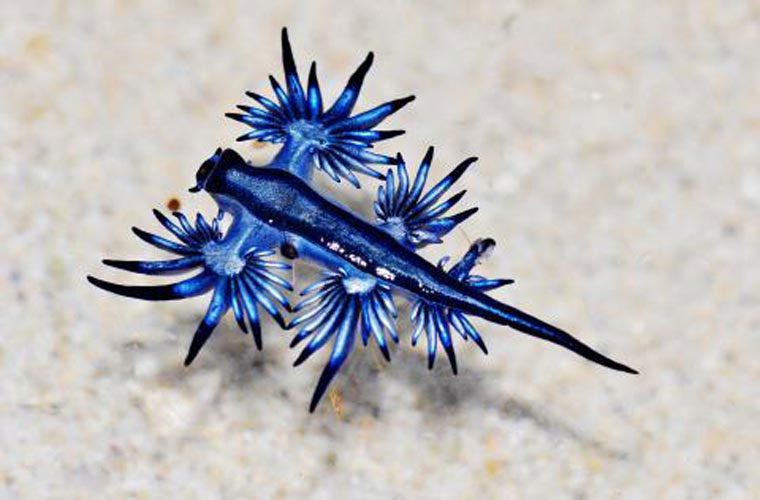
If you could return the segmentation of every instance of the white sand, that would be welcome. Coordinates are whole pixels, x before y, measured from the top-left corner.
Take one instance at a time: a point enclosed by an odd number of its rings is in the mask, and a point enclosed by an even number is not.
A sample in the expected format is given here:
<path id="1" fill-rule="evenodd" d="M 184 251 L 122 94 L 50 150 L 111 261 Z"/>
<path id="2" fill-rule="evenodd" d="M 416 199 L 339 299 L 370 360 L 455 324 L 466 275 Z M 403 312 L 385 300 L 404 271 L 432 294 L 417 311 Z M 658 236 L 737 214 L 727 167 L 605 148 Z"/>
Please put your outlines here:
<path id="1" fill-rule="evenodd" d="M 0 166 L 2 170 L 0 291 L 3 307 L 0 349 L 0 497 L 7 498 L 201 498 L 750 498 L 760 490 L 760 402 L 758 352 L 760 345 L 760 27 L 756 1 L 476 2 L 206 2 L 44 2 L 0 1 Z M 464 250 L 470 237 L 493 236 L 500 244 L 481 272 L 518 280 L 496 296 L 565 327 L 586 341 L 643 372 L 637 378 L 601 369 L 565 351 L 498 327 L 482 325 L 490 356 L 457 342 L 461 373 L 454 379 L 443 361 L 429 374 L 421 349 L 411 350 L 407 334 L 386 366 L 374 347 L 356 353 L 315 415 L 305 411 L 324 359 L 321 355 L 295 370 L 289 336 L 267 323 L 264 353 L 257 353 L 228 316 L 190 370 L 180 366 L 194 328 L 204 311 L 208 298 L 167 304 L 141 303 L 106 294 L 86 284 L 85 273 L 131 282 L 148 281 L 102 268 L 99 259 L 160 256 L 130 234 L 131 225 L 157 230 L 149 210 L 178 195 L 185 210 L 213 213 L 208 197 L 187 194 L 196 168 L 218 146 L 230 146 L 244 128 L 221 115 L 244 101 L 245 88 L 267 92 L 266 74 L 280 75 L 279 28 L 288 24 L 301 71 L 316 57 L 326 96 L 334 96 L 368 49 L 377 54 L 359 107 L 415 92 L 419 100 L 393 118 L 388 128 L 405 128 L 409 133 L 378 148 L 390 154 L 400 149 L 414 165 L 431 142 L 437 146 L 436 179 L 469 154 L 481 159 L 464 180 L 468 204 L 482 210 L 445 244 L 425 252 L 431 258 Z M 362 192 L 326 185 L 353 206 L 371 206 L 373 182 Z M 261 161 L 275 149 L 236 145 L 244 155 Z"/>

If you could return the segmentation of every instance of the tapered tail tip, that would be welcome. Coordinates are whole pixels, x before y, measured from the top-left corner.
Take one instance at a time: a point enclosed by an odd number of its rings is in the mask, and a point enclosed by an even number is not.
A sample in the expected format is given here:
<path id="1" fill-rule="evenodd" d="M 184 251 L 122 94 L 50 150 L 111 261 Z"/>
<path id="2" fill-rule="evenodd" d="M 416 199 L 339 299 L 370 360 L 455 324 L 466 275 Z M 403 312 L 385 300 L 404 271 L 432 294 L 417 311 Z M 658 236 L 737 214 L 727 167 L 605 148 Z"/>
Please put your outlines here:
<path id="1" fill-rule="evenodd" d="M 581 348 L 577 348 L 570 347 L 571 350 L 593 362 L 608 368 L 614 370 L 631 374 L 638 374 L 638 371 L 628 366 L 613 360 L 610 358 L 602 354 L 579 342 Z"/>
<path id="2" fill-rule="evenodd" d="M 613 360 L 597 352 L 593 351 L 593 355 L 588 355 L 588 353 L 583 353 L 575 351 L 585 357 L 591 361 L 610 369 L 631 374 L 639 374 L 638 371 L 628 366 Z"/>
<path id="3" fill-rule="evenodd" d="M 638 371 L 626 365 L 613 360 L 610 358 L 582 344 L 583 348 L 576 350 L 572 350 L 593 362 L 614 370 L 631 374 L 638 374 Z"/>
<path id="4" fill-rule="evenodd" d="M 639 373 L 640 372 L 628 366 L 621 364 L 618 363 L 616 368 L 613 368 L 619 371 L 620 371 L 631 374 L 638 375 Z"/>

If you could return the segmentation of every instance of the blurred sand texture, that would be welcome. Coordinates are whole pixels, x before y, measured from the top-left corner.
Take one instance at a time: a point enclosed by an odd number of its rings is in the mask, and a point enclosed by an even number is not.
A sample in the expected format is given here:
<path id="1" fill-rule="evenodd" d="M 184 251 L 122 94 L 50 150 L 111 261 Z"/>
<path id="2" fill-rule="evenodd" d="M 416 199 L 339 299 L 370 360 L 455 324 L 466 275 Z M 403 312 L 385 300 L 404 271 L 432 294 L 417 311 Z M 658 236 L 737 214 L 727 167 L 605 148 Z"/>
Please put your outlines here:
<path id="1" fill-rule="evenodd" d="M 232 1 L 207 2 L 0 0 L 0 165 L 4 195 L 0 199 L 0 304 L 0 498 L 322 498 L 326 499 L 531 498 L 758 498 L 760 478 L 760 5 L 749 1 L 442 1 L 438 2 Z M 269 94 L 267 74 L 281 75 L 279 30 L 288 25 L 301 74 L 316 58 L 324 94 L 331 100 L 369 49 L 376 54 L 358 109 L 414 92 L 418 100 L 389 120 L 387 128 L 405 128 L 408 134 L 377 146 L 384 153 L 402 152 L 414 168 L 429 144 L 436 145 L 435 180 L 470 154 L 481 159 L 459 184 L 469 190 L 464 203 L 481 211 L 443 245 L 425 249 L 430 260 L 461 252 L 478 236 L 492 236 L 499 244 L 481 274 L 518 280 L 495 296 L 566 328 L 597 348 L 641 370 L 636 377 L 601 369 L 565 351 L 494 325 L 480 324 L 490 355 L 456 339 L 461 374 L 454 378 L 443 359 L 428 373 L 422 347 L 412 348 L 405 334 L 386 365 L 374 346 L 358 349 L 315 415 L 306 410 L 325 355 L 293 370 L 289 335 L 268 322 L 261 354 L 228 316 L 190 369 L 181 365 L 192 334 L 209 298 L 153 305 L 109 295 L 86 284 L 86 273 L 131 283 L 151 281 L 104 268 L 99 259 L 160 257 L 130 233 L 131 225 L 158 231 L 150 210 L 176 197 L 186 212 L 215 213 L 208 196 L 187 194 L 197 166 L 219 146 L 233 147 L 255 161 L 266 161 L 277 148 L 233 143 L 245 128 L 225 117 L 250 89 Z M 363 190 L 319 184 L 368 216 L 377 183 L 368 180 Z"/>

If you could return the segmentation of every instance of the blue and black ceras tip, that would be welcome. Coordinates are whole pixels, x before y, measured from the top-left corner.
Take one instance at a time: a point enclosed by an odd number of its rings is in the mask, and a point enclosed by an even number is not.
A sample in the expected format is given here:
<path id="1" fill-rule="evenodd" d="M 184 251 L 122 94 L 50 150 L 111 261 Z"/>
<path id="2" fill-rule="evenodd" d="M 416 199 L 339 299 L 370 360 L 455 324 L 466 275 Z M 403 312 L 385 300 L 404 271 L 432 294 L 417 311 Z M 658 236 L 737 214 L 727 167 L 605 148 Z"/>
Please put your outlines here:
<path id="1" fill-rule="evenodd" d="M 192 339 L 185 363 L 190 364 L 230 308 L 241 331 L 250 332 L 258 349 L 262 349 L 261 314 L 269 315 L 284 329 L 294 329 L 291 347 L 306 343 L 295 362 L 296 367 L 329 343 L 331 352 L 312 397 L 309 411 L 313 411 L 360 337 L 364 345 L 373 340 L 386 360 L 390 360 L 389 342 L 398 343 L 396 296 L 411 302 L 412 345 L 425 333 L 428 366 L 432 368 L 440 345 L 456 375 L 457 371 L 454 337 L 471 340 L 486 354 L 486 344 L 468 317 L 479 317 L 561 346 L 607 368 L 632 373 L 636 371 L 597 352 L 564 331 L 487 295 L 490 291 L 513 282 L 507 279 L 490 279 L 473 273 L 474 266 L 496 245 L 490 237 L 476 240 L 462 258 L 450 266 L 448 256 L 433 265 L 416 252 L 424 246 L 436 243 L 476 212 L 476 208 L 450 213 L 466 192 L 447 193 L 477 158 L 467 158 L 432 187 L 426 186 L 433 159 L 433 147 L 428 149 L 412 179 L 401 153 L 393 157 L 372 152 L 374 144 L 404 133 L 400 130 L 375 130 L 380 123 L 414 99 L 414 95 L 397 99 L 357 114 L 353 111 L 374 55 L 369 52 L 332 105 L 326 108 L 313 62 L 304 88 L 298 74 L 286 29 L 281 31 L 285 86 L 270 76 L 274 99 L 252 92 L 246 92 L 256 105 L 239 105 L 240 112 L 225 115 L 250 128 L 237 141 L 252 140 L 283 144 L 269 165 L 253 166 L 232 149 L 219 149 L 199 167 L 194 192 L 205 191 L 218 203 L 219 214 L 209 222 L 199 213 L 194 222 L 178 211 L 173 220 L 154 209 L 158 222 L 173 236 L 173 240 L 135 228 L 134 233 L 143 241 L 177 256 L 165 261 L 103 260 L 106 265 L 136 273 L 154 275 L 194 272 L 190 277 L 176 283 L 153 286 L 128 286 L 88 277 L 92 285 L 120 295 L 145 300 L 177 300 L 213 292 L 210 304 Z M 374 206 L 376 221 L 366 221 L 317 191 L 311 183 L 316 168 L 338 183 L 344 180 L 359 188 L 361 175 L 381 180 Z M 300 291 L 301 300 L 292 307 L 287 295 L 294 290 L 284 275 L 291 267 L 287 260 L 304 259 L 324 269 L 319 280 Z M 222 230 L 222 217 L 232 216 L 227 230 Z"/>

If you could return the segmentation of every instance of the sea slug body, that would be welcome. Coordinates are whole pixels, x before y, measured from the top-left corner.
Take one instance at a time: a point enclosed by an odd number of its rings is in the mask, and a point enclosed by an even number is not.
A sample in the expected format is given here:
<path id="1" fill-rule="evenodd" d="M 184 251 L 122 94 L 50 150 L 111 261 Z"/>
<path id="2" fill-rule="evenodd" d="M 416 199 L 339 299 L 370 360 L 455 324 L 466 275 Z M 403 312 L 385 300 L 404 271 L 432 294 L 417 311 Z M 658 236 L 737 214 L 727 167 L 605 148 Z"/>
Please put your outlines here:
<path id="1" fill-rule="evenodd" d="M 352 351 L 358 336 L 365 346 L 372 340 L 386 360 L 390 361 L 390 342 L 399 343 L 397 298 L 411 302 L 412 346 L 425 334 L 428 365 L 432 369 L 440 345 L 456 375 L 455 334 L 488 353 L 484 340 L 467 317 L 476 316 L 561 346 L 605 367 L 632 374 L 636 371 L 597 352 L 568 333 L 487 295 L 491 290 L 511 284 L 513 280 L 487 278 L 471 272 L 496 244 L 491 238 L 477 239 L 463 257 L 450 266 L 447 256 L 434 265 L 418 255 L 421 248 L 442 242 L 444 237 L 478 210 L 473 207 L 451 215 L 449 211 L 463 199 L 465 191 L 447 194 L 460 177 L 474 164 L 476 158 L 467 158 L 428 190 L 426 184 L 433 164 L 434 148 L 427 149 L 412 179 L 402 155 L 388 156 L 372 152 L 374 144 L 402 134 L 403 130 L 375 130 L 376 126 L 413 100 L 413 96 L 393 100 L 360 113 L 352 112 L 374 57 L 371 52 L 352 75 L 334 103 L 325 109 L 314 62 L 310 66 L 305 89 L 298 74 L 286 29 L 282 31 L 284 86 L 270 76 L 274 99 L 246 92 L 259 106 L 242 105 L 227 116 L 251 128 L 237 139 L 262 141 L 283 144 L 269 165 L 253 166 L 232 149 L 219 149 L 199 167 L 193 192 L 207 192 L 219 206 L 219 213 L 210 223 L 200 213 L 192 223 L 183 213 L 174 212 L 175 221 L 158 211 L 153 212 L 160 223 L 175 239 L 169 239 L 134 228 L 135 234 L 144 241 L 178 257 L 162 261 L 103 260 L 106 265 L 135 273 L 157 275 L 197 271 L 191 277 L 166 285 L 126 286 L 88 276 L 92 285 L 120 295 L 146 300 L 180 300 L 213 291 L 211 302 L 192 339 L 185 363 L 189 366 L 230 308 L 241 331 L 251 333 L 258 350 L 262 348 L 261 315 L 270 315 L 282 328 L 296 331 L 290 347 L 306 343 L 293 364 L 297 366 L 329 344 L 330 354 L 311 398 L 312 412 Z M 374 205 L 375 221 L 364 220 L 317 191 L 311 180 L 316 169 L 338 183 L 345 181 L 360 188 L 360 176 L 381 180 Z M 284 259 L 304 259 L 324 269 L 321 277 L 301 290 L 299 303 L 292 305 L 287 294 L 294 291 L 284 273 L 292 267 L 276 255 L 278 250 Z M 229 227 L 223 231 L 222 219 L 231 216 Z M 376 166 L 388 166 L 384 173 Z"/>

